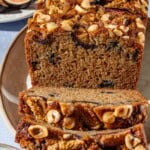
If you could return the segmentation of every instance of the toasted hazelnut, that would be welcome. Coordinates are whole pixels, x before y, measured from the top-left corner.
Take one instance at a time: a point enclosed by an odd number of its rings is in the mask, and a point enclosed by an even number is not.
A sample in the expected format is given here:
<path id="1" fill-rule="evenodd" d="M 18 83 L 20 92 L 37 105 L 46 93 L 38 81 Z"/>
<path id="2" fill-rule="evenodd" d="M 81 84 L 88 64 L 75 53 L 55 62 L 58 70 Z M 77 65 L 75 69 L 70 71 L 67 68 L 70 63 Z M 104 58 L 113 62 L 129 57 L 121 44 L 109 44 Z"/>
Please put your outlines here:
<path id="1" fill-rule="evenodd" d="M 125 144 L 128 149 L 133 149 L 133 144 L 134 136 L 131 134 L 127 134 L 125 137 Z"/>
<path id="2" fill-rule="evenodd" d="M 60 107 L 61 111 L 64 116 L 68 116 L 72 115 L 72 114 L 74 111 L 74 106 L 71 104 L 64 103 L 60 103 Z"/>
<path id="3" fill-rule="evenodd" d="M 104 123 L 108 123 L 111 124 L 115 122 L 115 115 L 114 117 L 113 112 L 105 112 L 102 117 L 102 121 L 103 119 Z"/>
<path id="4" fill-rule="evenodd" d="M 124 36 L 121 38 L 128 39 L 129 39 L 129 36 Z"/>
<path id="5" fill-rule="evenodd" d="M 142 45 L 144 46 L 145 36 L 143 32 L 139 32 L 138 35 L 139 40 Z"/>
<path id="6" fill-rule="evenodd" d="M 50 110 L 49 110 L 46 117 L 47 117 L 48 124 L 49 123 L 58 123 L 60 121 L 61 117 L 61 114 L 57 111 L 59 110 L 52 109 Z"/>
<path id="7" fill-rule="evenodd" d="M 140 144 L 140 145 L 137 146 L 133 149 L 136 150 L 146 150 L 144 146 Z"/>
<path id="8" fill-rule="evenodd" d="M 140 5 L 139 1 L 136 1 L 134 5 L 135 7 L 140 8 L 141 8 L 141 3 Z"/>
<path id="9" fill-rule="evenodd" d="M 115 109 L 114 114 L 114 116 L 119 117 L 125 119 L 130 117 L 133 111 L 133 109 L 132 105 L 121 105 L 123 106 L 119 106 Z"/>
<path id="10" fill-rule="evenodd" d="M 65 20 L 61 22 L 61 25 L 62 29 L 63 29 L 67 31 L 72 31 L 72 27 L 73 23 L 71 20 Z"/>
<path id="11" fill-rule="evenodd" d="M 45 2 L 46 8 L 50 9 L 48 8 L 50 8 L 51 0 L 46 0 Z"/>
<path id="12" fill-rule="evenodd" d="M 76 5 L 75 8 L 76 11 L 81 14 L 87 13 L 87 11 L 79 6 L 80 5 Z"/>
<path id="13" fill-rule="evenodd" d="M 38 10 L 34 12 L 33 17 L 34 18 L 35 18 L 39 15 L 42 14 L 41 10 Z"/>
<path id="14" fill-rule="evenodd" d="M 105 27 L 111 29 L 116 29 L 117 27 L 117 25 L 111 24 L 105 24 Z"/>
<path id="15" fill-rule="evenodd" d="M 67 1 L 65 0 L 60 0 L 61 3 L 65 3 Z"/>
<path id="16" fill-rule="evenodd" d="M 48 130 L 45 126 L 37 125 L 31 125 L 28 129 L 29 134 L 34 138 L 37 139 L 43 138 L 48 136 Z"/>
<path id="17" fill-rule="evenodd" d="M 91 128 L 92 130 L 96 130 L 100 128 L 100 124 L 98 124 L 92 127 Z"/>
<path id="18" fill-rule="evenodd" d="M 135 147 L 142 142 L 141 141 L 139 138 L 134 137 L 133 144 L 134 148 Z"/>
<path id="19" fill-rule="evenodd" d="M 27 32 L 28 33 L 32 31 L 31 29 L 28 29 Z"/>
<path id="20" fill-rule="evenodd" d="M 140 109 L 142 113 L 141 115 L 141 119 L 142 119 L 144 115 L 145 121 L 147 119 L 148 115 L 147 114 L 148 108 L 148 104 L 144 104 L 146 105 L 142 105 L 141 104 Z M 139 115 L 139 117 L 140 117 L 140 116 Z"/>
<path id="21" fill-rule="evenodd" d="M 46 24 L 47 30 L 50 32 L 54 31 L 57 27 L 58 29 L 58 25 L 57 24 L 53 22 L 50 22 Z"/>
<path id="22" fill-rule="evenodd" d="M 89 32 L 93 32 L 98 30 L 98 25 L 96 24 L 92 24 L 94 25 L 90 25 L 87 30 Z"/>
<path id="23" fill-rule="evenodd" d="M 105 22 L 109 20 L 110 15 L 108 14 L 104 14 L 101 18 L 101 20 Z"/>
<path id="24" fill-rule="evenodd" d="M 113 30 L 114 32 L 117 36 L 122 36 L 123 34 L 120 30 L 116 29 Z"/>
<path id="25" fill-rule="evenodd" d="M 120 26 L 120 28 L 124 33 L 125 31 L 125 33 L 129 31 L 129 27 L 124 26 Z"/>
<path id="26" fill-rule="evenodd" d="M 65 117 L 67 118 L 64 118 L 63 123 L 63 127 L 67 129 L 71 129 L 75 127 L 75 122 L 74 118 L 69 117 Z"/>
<path id="27" fill-rule="evenodd" d="M 36 21 L 40 23 L 47 22 L 49 22 L 51 18 L 49 15 L 44 15 L 46 14 L 39 13 L 39 15 L 37 15 Z"/>
<path id="28" fill-rule="evenodd" d="M 145 27 L 141 19 L 140 18 L 136 18 L 136 24 L 138 28 L 142 28 L 145 29 Z"/>
<path id="29" fill-rule="evenodd" d="M 81 5 L 83 8 L 87 9 L 91 7 L 90 2 L 90 0 L 82 0 Z"/>
<path id="30" fill-rule="evenodd" d="M 67 140 L 71 138 L 72 136 L 72 134 L 67 133 L 63 135 L 63 139 Z"/>
<path id="31" fill-rule="evenodd" d="M 41 24 L 40 27 L 41 28 L 45 28 L 46 25 L 45 24 Z"/>
<path id="32" fill-rule="evenodd" d="M 77 140 L 79 139 L 75 140 L 71 140 L 65 141 L 66 140 L 59 141 L 58 145 L 59 143 L 59 150 L 67 150 L 65 149 L 70 150 L 75 150 L 82 149 L 83 146 L 82 146 L 84 142 L 81 140 Z"/>
<path id="33" fill-rule="evenodd" d="M 39 4 L 44 2 L 44 0 L 37 0 L 36 4 Z"/>
<path id="34" fill-rule="evenodd" d="M 49 10 L 49 14 L 51 15 L 57 13 L 58 13 L 62 14 L 63 12 L 64 11 L 60 9 L 54 5 L 50 5 Z"/>
<path id="35" fill-rule="evenodd" d="M 60 144 L 56 143 L 52 145 L 49 145 L 47 148 L 47 150 L 59 150 L 59 145 Z"/>
<path id="36" fill-rule="evenodd" d="M 146 0 L 145 0 L 141 0 L 142 4 L 144 4 L 147 8 L 148 4 Z"/>

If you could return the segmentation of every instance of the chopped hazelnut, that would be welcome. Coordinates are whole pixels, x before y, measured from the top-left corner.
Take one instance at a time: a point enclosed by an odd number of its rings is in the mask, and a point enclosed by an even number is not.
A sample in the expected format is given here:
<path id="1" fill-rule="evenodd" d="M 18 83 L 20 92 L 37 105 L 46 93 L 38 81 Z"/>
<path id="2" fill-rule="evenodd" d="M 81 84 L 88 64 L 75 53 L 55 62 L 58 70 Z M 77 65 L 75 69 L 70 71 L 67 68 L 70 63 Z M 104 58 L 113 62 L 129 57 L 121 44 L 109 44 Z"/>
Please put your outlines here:
<path id="1" fill-rule="evenodd" d="M 61 115 L 58 110 L 52 109 L 48 111 L 47 115 L 47 119 L 49 123 L 58 123 L 60 121 L 61 117 Z"/>
<path id="2" fill-rule="evenodd" d="M 48 136 L 48 130 L 45 126 L 37 125 L 31 125 L 28 129 L 29 134 L 34 138 L 37 139 L 43 138 Z"/>

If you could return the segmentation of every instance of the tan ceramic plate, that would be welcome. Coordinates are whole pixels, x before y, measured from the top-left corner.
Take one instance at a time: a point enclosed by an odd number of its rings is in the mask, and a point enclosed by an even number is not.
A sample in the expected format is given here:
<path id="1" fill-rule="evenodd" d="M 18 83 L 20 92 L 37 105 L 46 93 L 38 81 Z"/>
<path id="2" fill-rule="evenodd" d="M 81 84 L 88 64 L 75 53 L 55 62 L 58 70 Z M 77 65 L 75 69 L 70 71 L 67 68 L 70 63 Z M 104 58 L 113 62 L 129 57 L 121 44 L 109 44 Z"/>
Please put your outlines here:
<path id="1" fill-rule="evenodd" d="M 2 115 L 6 121 L 6 123 L 9 127 L 10 130 L 15 134 L 16 125 L 17 125 L 19 118 L 17 110 L 18 110 L 17 104 L 18 102 L 18 93 L 23 90 L 27 88 L 27 79 L 28 81 L 27 75 L 28 77 L 27 67 L 25 62 L 24 49 L 24 45 L 23 43 L 26 30 L 26 28 L 24 28 L 19 34 L 10 47 L 6 56 L 4 60 L 1 72 L 0 85 L 0 92 L 1 96 L 0 111 Z M 147 38 L 143 62 L 143 65 L 141 73 L 140 80 L 138 86 L 138 88 L 147 99 L 150 99 L 150 68 L 149 70 L 150 62 L 150 19 L 148 25 L 149 27 L 147 31 L 147 35 L 146 40 Z M 150 144 L 150 117 L 146 124 L 145 126 L 147 137 Z M 150 109 L 149 111 L 149 117 L 150 115 Z"/>

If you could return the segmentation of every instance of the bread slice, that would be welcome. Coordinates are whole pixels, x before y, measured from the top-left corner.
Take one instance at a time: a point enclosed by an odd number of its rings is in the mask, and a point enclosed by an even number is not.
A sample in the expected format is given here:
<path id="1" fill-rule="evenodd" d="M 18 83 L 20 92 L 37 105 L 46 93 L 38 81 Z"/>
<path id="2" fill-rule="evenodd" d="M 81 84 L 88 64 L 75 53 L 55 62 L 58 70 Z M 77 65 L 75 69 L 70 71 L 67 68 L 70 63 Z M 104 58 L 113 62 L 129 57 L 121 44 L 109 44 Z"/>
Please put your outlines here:
<path id="1" fill-rule="evenodd" d="M 21 146 L 23 148 L 30 150 L 38 150 L 36 149 L 45 150 L 107 150 L 132 150 L 130 149 L 139 150 L 148 150 L 147 145 L 147 143 L 144 131 L 143 124 L 139 124 L 129 128 L 123 129 L 114 130 L 100 131 L 73 131 L 61 130 L 57 128 L 50 126 L 50 125 L 38 123 L 29 118 L 23 118 L 20 122 L 18 126 L 16 137 L 16 142 L 18 142 Z"/>
<path id="2" fill-rule="evenodd" d="M 19 108 L 20 106 L 19 112 L 24 115 L 28 114 L 29 115 L 39 121 L 43 121 L 53 125 L 57 127 L 68 129 L 77 130 L 100 130 L 105 129 L 124 128 L 129 127 L 138 123 L 144 122 L 147 117 L 147 111 L 148 103 L 144 98 L 138 91 L 130 90 L 112 90 L 90 89 L 64 88 L 45 87 L 35 87 L 20 93 L 20 101 Z"/>
<path id="3" fill-rule="evenodd" d="M 43 86 L 54 86 L 61 87 L 59 86 L 82 88 L 107 88 L 130 89 L 135 89 L 138 81 L 141 63 L 144 49 L 145 33 L 147 18 L 147 10 L 144 10 L 148 3 L 144 0 L 141 2 L 134 0 L 127 1 L 121 0 L 121 4 L 119 0 L 110 1 L 112 2 L 108 8 L 103 7 L 100 5 L 92 5 L 86 9 L 82 8 L 82 2 L 85 0 L 67 0 L 70 2 L 64 1 L 64 5 L 59 4 L 49 5 L 53 8 L 46 8 L 38 10 L 35 13 L 28 23 L 28 30 L 25 39 L 25 50 L 26 58 L 32 82 L 32 85 Z M 114 7 L 116 3 L 121 6 Z M 145 17 L 143 17 L 143 9 L 145 12 Z M 137 8 L 138 15 L 134 10 L 136 8 Z M 127 8 L 133 8 L 132 12 Z M 131 6 L 130 3 L 134 3 Z"/>

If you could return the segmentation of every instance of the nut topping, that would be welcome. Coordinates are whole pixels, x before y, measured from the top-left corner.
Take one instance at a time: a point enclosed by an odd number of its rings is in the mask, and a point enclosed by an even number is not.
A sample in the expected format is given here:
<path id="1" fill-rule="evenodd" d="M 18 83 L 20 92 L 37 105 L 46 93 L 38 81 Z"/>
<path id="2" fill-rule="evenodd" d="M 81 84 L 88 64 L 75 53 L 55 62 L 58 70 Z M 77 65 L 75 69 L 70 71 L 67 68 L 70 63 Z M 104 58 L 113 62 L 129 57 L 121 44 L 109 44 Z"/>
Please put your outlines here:
<path id="1" fill-rule="evenodd" d="M 72 26 L 73 22 L 70 20 L 65 20 L 61 22 L 61 26 L 64 30 L 68 31 L 72 31 Z"/>
<path id="2" fill-rule="evenodd" d="M 113 30 L 114 32 L 117 36 L 122 36 L 123 34 L 120 30 L 116 29 Z"/>
<path id="3" fill-rule="evenodd" d="M 98 30 L 98 25 L 96 24 L 92 24 L 94 25 L 89 26 L 87 30 L 89 32 L 93 32 Z"/>
<path id="4" fill-rule="evenodd" d="M 82 149 L 83 146 L 81 146 L 85 143 L 81 140 L 80 140 L 76 139 L 78 140 L 74 140 L 64 141 L 65 140 L 61 141 L 58 142 L 59 146 L 59 150 L 77 150 Z"/>
<path id="5" fill-rule="evenodd" d="M 47 9 L 49 9 L 50 8 L 51 0 L 46 0 L 45 3 Z"/>
<path id="6" fill-rule="evenodd" d="M 63 135 L 63 139 L 67 140 L 71 138 L 72 136 L 72 134 L 67 133 Z"/>
<path id="7" fill-rule="evenodd" d="M 125 31 L 125 33 L 129 31 L 129 27 L 124 26 L 120 26 L 120 28 L 124 33 Z"/>
<path id="8" fill-rule="evenodd" d="M 144 46 L 145 37 L 143 32 L 139 32 L 138 35 L 139 40 L 142 45 Z"/>
<path id="9" fill-rule="evenodd" d="M 91 128 L 92 130 L 96 130 L 100 128 L 100 124 L 98 124 L 92 127 Z"/>
<path id="10" fill-rule="evenodd" d="M 59 14 L 63 13 L 63 11 L 54 5 L 50 5 L 49 10 L 49 14 L 51 15 L 57 13 L 61 13 Z"/>
<path id="11" fill-rule="evenodd" d="M 102 21 L 105 22 L 109 20 L 110 15 L 108 14 L 104 14 L 101 18 Z"/>
<path id="12" fill-rule="evenodd" d="M 111 29 L 116 29 L 117 27 L 117 25 L 111 24 L 105 24 L 105 27 Z"/>
<path id="13" fill-rule="evenodd" d="M 31 125 L 28 129 L 29 134 L 34 138 L 37 139 L 43 138 L 48 136 L 48 129 L 46 127 L 39 125 Z"/>
<path id="14" fill-rule="evenodd" d="M 136 146 L 134 150 L 146 150 L 144 146 L 140 144 L 139 146 L 138 144 L 137 148 Z"/>
<path id="15" fill-rule="evenodd" d="M 64 118 L 63 123 L 63 127 L 67 129 L 73 129 L 75 126 L 75 122 L 74 118 L 69 117 L 65 117 L 67 118 Z"/>
<path id="16" fill-rule="evenodd" d="M 142 28 L 145 29 L 145 27 L 141 19 L 140 18 L 136 18 L 136 24 L 138 28 Z"/>
<path id="17" fill-rule="evenodd" d="M 87 13 L 87 11 L 79 6 L 80 5 L 76 5 L 75 8 L 76 11 L 81 14 Z"/>
<path id="18" fill-rule="evenodd" d="M 115 122 L 115 117 L 113 113 L 114 112 L 105 112 L 102 117 L 102 120 L 106 123 L 107 123 L 111 124 Z"/>
<path id="19" fill-rule="evenodd" d="M 141 141 L 139 138 L 138 138 L 134 137 L 133 146 L 135 147 L 142 142 Z"/>
<path id="20" fill-rule="evenodd" d="M 58 29 L 58 25 L 56 23 L 52 22 L 48 23 L 46 25 L 48 31 L 51 32 L 55 30 L 57 27 Z"/>
<path id="21" fill-rule="evenodd" d="M 60 103 L 60 107 L 61 111 L 64 116 L 68 116 L 72 115 L 72 114 L 74 111 L 74 106 L 71 104 L 64 103 Z"/>
<path id="22" fill-rule="evenodd" d="M 90 2 L 90 0 L 82 0 L 81 5 L 83 8 L 87 9 L 91 7 Z"/>
<path id="23" fill-rule="evenodd" d="M 129 39 L 129 36 L 124 36 L 121 38 L 128 39 Z"/>
<path id="24" fill-rule="evenodd" d="M 50 145 L 46 148 L 48 149 L 46 150 L 58 150 L 59 148 L 59 147 L 58 143 L 54 143 L 56 144 Z"/>
<path id="25" fill-rule="evenodd" d="M 133 111 L 133 109 L 132 105 L 121 105 L 123 106 L 119 106 L 115 109 L 114 114 L 117 118 L 118 117 L 125 119 L 130 117 Z"/>
<path id="26" fill-rule="evenodd" d="M 127 134 L 125 137 L 125 144 L 128 149 L 133 149 L 133 142 L 134 136 L 131 134 Z"/>
<path id="27" fill-rule="evenodd" d="M 141 147 L 141 148 L 144 148 L 140 143 L 141 143 L 141 140 L 138 138 L 133 136 L 132 134 L 128 134 L 125 136 L 125 144 L 128 149 L 132 149 L 135 148 L 136 149 L 137 148 L 137 150 L 143 150 L 143 149 L 138 149 L 139 148 Z M 139 144 L 140 144 L 140 145 Z"/>
<path id="28" fill-rule="evenodd" d="M 58 123 L 59 122 L 61 118 L 61 114 L 56 110 L 54 109 L 53 109 L 49 110 L 49 112 L 47 114 L 47 119 L 48 123 Z"/>
<path id="29" fill-rule="evenodd" d="M 49 22 L 51 18 L 49 15 L 46 15 L 39 12 L 40 13 L 36 13 L 38 14 L 34 16 L 36 16 L 36 21 L 40 23 Z"/>
<path id="30" fill-rule="evenodd" d="M 145 0 L 141 0 L 142 4 L 144 4 L 147 8 L 148 4 L 146 0 Z"/>

